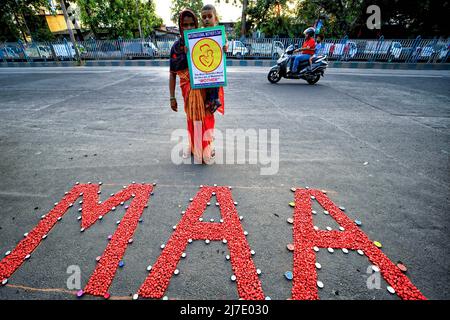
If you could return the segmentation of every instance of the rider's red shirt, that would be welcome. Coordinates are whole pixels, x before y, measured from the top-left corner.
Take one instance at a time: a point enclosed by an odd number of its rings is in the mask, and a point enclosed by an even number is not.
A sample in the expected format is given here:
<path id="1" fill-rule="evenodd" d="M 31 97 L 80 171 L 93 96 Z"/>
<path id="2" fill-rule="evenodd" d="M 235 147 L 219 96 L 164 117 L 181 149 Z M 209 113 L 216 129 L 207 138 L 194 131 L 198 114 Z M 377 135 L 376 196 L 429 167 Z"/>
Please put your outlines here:
<path id="1" fill-rule="evenodd" d="M 303 50 L 302 49 L 302 53 L 305 54 L 314 55 L 315 51 L 316 41 L 312 38 L 309 39 L 304 41 L 302 48 L 303 48 L 309 47 L 311 49 Z"/>

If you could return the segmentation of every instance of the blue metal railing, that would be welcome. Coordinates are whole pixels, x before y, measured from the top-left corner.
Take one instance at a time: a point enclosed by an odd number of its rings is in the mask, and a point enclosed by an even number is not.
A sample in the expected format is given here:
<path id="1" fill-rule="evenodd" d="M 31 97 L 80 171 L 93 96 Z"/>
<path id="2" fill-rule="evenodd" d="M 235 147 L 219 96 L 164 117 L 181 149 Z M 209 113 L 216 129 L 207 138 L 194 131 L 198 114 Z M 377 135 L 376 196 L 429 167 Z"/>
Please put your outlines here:
<path id="1" fill-rule="evenodd" d="M 13 61 L 53 61 L 76 60 L 75 51 L 77 45 L 81 60 L 116 60 L 139 59 L 165 59 L 169 58 L 171 48 L 176 39 L 172 38 L 143 39 L 91 40 L 81 41 L 74 44 L 66 40 L 61 41 L 24 43 L 19 41 L 14 43 L 10 42 L 0 43 L 0 61 L 6 62 Z M 326 39 L 321 54 L 328 55 L 330 60 L 345 61 L 389 62 L 424 63 L 444 63 L 448 62 L 450 47 L 450 39 L 423 39 L 419 36 L 415 39 L 386 39 L 382 36 L 378 39 L 350 39 L 346 36 L 340 39 Z M 233 59 L 278 59 L 284 52 L 288 45 L 293 44 L 301 45 L 304 39 L 296 38 L 273 39 L 268 37 L 259 39 L 229 40 L 228 45 L 227 57 Z"/>

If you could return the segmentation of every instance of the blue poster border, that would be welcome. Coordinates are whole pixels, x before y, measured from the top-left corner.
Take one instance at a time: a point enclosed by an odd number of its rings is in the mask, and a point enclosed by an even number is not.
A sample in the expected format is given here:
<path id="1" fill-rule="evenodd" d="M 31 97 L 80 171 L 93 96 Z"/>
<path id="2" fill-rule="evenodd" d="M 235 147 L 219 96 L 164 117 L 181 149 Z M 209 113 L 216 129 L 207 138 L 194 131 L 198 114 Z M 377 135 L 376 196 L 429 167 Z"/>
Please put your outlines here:
<path id="1" fill-rule="evenodd" d="M 227 70 L 226 51 L 222 56 L 223 63 L 224 69 L 224 84 L 214 85 L 209 84 L 201 85 L 194 85 L 192 67 L 192 61 L 190 53 L 189 40 L 189 35 L 195 33 L 215 31 L 221 31 L 222 37 L 222 51 L 225 44 L 226 44 L 225 31 L 225 26 L 217 26 L 215 27 L 203 28 L 184 31 L 185 44 L 188 50 L 187 58 L 189 71 L 191 88 L 194 89 L 215 88 L 227 86 L 228 82 L 227 81 Z"/>

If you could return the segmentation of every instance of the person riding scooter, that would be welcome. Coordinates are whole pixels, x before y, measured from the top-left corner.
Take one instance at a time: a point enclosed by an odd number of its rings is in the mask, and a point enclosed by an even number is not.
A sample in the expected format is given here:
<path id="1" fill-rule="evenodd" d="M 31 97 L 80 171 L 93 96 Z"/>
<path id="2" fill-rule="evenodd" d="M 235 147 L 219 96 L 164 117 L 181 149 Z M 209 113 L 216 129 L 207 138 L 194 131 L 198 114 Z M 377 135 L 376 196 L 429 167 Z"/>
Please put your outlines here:
<path id="1" fill-rule="evenodd" d="M 328 66 L 328 59 L 326 55 L 322 55 L 324 50 L 318 49 L 320 45 L 316 45 L 317 56 L 313 56 L 311 61 L 312 65 L 306 60 L 300 63 L 297 68 L 301 69 L 301 71 L 296 73 L 288 72 L 290 64 L 294 61 L 295 57 L 293 53 L 296 47 L 292 44 L 285 49 L 285 51 L 278 61 L 270 70 L 267 76 L 268 81 L 273 84 L 278 83 L 282 78 L 291 79 L 301 79 L 306 81 L 312 85 L 317 83 L 323 75 Z"/>
<path id="2" fill-rule="evenodd" d="M 304 31 L 305 39 L 304 44 L 303 42 L 302 48 L 298 49 L 295 50 L 294 53 L 301 52 L 301 54 L 294 57 L 293 64 L 292 73 L 297 73 L 299 64 L 304 61 L 308 61 L 315 53 L 316 42 L 314 41 L 315 30 L 313 27 L 309 27 Z"/>

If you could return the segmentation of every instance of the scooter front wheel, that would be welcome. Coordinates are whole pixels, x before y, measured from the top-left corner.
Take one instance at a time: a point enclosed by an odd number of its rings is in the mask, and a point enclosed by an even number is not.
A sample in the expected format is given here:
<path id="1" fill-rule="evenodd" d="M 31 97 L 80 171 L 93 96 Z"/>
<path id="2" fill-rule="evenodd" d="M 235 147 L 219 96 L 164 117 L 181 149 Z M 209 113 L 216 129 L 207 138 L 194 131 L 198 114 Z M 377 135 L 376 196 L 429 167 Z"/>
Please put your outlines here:
<path id="1" fill-rule="evenodd" d="M 268 81 L 273 84 L 274 84 L 280 81 L 281 80 L 281 76 L 280 71 L 276 69 L 271 69 L 268 75 Z"/>

